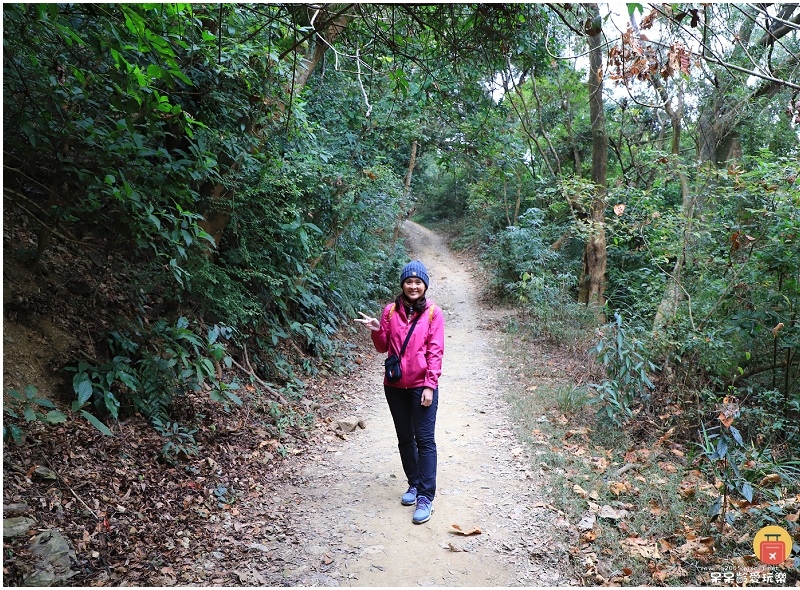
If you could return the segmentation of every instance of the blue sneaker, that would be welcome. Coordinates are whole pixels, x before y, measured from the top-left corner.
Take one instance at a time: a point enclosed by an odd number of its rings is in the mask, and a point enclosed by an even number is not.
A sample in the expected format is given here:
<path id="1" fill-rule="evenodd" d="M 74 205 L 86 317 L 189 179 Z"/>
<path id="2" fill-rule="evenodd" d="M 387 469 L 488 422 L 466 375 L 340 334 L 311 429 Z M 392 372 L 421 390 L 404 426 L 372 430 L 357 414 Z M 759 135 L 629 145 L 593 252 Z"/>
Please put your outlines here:
<path id="1" fill-rule="evenodd" d="M 418 496 L 416 508 L 412 520 L 413 524 L 421 524 L 429 520 L 433 510 L 431 500 L 424 496 Z"/>
<path id="2" fill-rule="evenodd" d="M 405 506 L 410 506 L 415 504 L 417 499 L 417 490 L 415 486 L 410 486 L 405 494 L 401 498 L 401 504 Z"/>

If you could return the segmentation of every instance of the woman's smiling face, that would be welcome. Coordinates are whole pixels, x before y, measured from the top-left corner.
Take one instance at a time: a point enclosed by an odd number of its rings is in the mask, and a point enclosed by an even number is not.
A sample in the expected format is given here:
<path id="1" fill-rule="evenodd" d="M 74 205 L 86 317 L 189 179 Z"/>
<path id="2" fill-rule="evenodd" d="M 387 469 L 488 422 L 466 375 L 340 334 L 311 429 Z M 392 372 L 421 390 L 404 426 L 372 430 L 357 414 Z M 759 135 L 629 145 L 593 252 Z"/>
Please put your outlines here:
<path id="1" fill-rule="evenodd" d="M 412 277 L 405 280 L 402 286 L 403 292 L 409 301 L 414 302 L 421 298 L 424 294 L 426 290 L 425 283 L 420 278 Z"/>

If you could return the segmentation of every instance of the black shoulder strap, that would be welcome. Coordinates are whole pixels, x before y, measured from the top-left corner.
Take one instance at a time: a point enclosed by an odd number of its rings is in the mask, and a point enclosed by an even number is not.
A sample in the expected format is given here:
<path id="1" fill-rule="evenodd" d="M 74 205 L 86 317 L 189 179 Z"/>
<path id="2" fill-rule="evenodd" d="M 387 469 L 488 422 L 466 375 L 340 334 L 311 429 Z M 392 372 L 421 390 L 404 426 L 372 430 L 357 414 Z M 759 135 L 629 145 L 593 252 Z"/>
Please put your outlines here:
<path id="1" fill-rule="evenodd" d="M 406 348 L 412 333 L 415 327 L 417 322 L 423 313 L 424 312 L 420 312 L 413 321 L 400 351 L 399 352 L 398 356 L 402 356 Z"/>

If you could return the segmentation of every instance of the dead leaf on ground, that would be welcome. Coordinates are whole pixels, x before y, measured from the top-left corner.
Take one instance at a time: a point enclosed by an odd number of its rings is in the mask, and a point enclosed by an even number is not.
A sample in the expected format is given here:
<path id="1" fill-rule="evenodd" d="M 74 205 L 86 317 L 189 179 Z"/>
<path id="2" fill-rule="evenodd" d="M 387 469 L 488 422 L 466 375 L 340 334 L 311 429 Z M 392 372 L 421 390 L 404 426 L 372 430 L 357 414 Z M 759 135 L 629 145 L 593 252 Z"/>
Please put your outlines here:
<path id="1" fill-rule="evenodd" d="M 450 532 L 464 536 L 477 535 L 483 532 L 477 527 L 473 528 L 463 529 L 460 525 L 456 524 L 452 524 L 451 527 L 452 527 Z"/>
<path id="2" fill-rule="evenodd" d="M 456 545 L 452 543 L 448 543 L 448 547 L 451 552 L 466 552 L 468 551 L 464 548 L 460 546 Z"/>
<path id="3" fill-rule="evenodd" d="M 619 520 L 628 516 L 629 514 L 628 510 L 616 509 L 608 505 L 603 505 L 598 512 L 597 516 L 601 518 L 605 518 L 615 520 Z"/>
<path id="4" fill-rule="evenodd" d="M 585 514 L 577 524 L 577 528 L 581 531 L 589 531 L 593 529 L 595 525 L 596 521 L 596 515 L 590 512 Z"/>
<path id="5" fill-rule="evenodd" d="M 602 457 L 592 457 L 589 461 L 590 466 L 593 471 L 599 472 L 603 472 L 607 470 L 609 465 L 609 461 Z"/>
<path id="6" fill-rule="evenodd" d="M 658 465 L 662 470 L 668 473 L 675 473 L 679 470 L 678 469 L 674 464 L 666 462 L 659 462 Z"/>
<path id="7" fill-rule="evenodd" d="M 683 480 L 679 485 L 678 492 L 682 497 L 687 499 L 692 497 L 696 495 L 697 489 L 697 482 L 693 480 Z"/>
<path id="8" fill-rule="evenodd" d="M 632 555 L 642 557 L 646 559 L 661 559 L 662 557 L 655 542 L 638 537 L 629 537 L 621 541 L 621 545 L 626 551 Z"/>
<path id="9" fill-rule="evenodd" d="M 708 556 L 714 553 L 714 539 L 711 537 L 704 537 L 700 538 L 688 539 L 682 546 L 673 549 L 674 553 L 682 560 L 694 557 L 695 558 L 704 556 Z"/>
<path id="10" fill-rule="evenodd" d="M 667 439 L 671 437 L 671 435 L 675 432 L 676 428 L 672 426 L 665 434 L 659 438 L 656 444 L 657 445 L 663 444 Z"/>
<path id="11" fill-rule="evenodd" d="M 581 487 L 580 485 L 576 484 L 573 487 L 573 492 L 582 498 L 586 498 L 588 496 L 588 492 Z"/>
<path id="12" fill-rule="evenodd" d="M 615 496 L 619 496 L 622 493 L 629 492 L 633 489 L 630 483 L 626 481 L 622 482 L 609 482 L 609 489 Z"/>

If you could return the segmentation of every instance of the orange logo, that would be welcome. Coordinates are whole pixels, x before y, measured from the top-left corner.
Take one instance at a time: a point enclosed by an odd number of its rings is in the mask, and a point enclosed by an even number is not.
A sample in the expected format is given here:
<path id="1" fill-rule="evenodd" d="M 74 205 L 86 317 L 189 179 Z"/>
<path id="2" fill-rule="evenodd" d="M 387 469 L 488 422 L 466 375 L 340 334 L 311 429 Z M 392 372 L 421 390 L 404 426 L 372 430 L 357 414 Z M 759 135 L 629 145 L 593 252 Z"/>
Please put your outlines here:
<path id="1" fill-rule="evenodd" d="M 792 548 L 792 539 L 788 531 L 779 526 L 772 525 L 762 528 L 755 536 L 753 542 L 753 547 L 757 558 L 763 563 L 770 565 L 778 565 L 784 562 L 788 558 Z"/>

